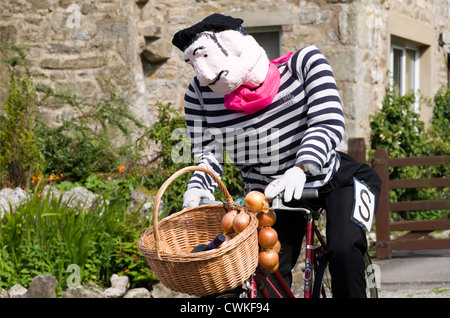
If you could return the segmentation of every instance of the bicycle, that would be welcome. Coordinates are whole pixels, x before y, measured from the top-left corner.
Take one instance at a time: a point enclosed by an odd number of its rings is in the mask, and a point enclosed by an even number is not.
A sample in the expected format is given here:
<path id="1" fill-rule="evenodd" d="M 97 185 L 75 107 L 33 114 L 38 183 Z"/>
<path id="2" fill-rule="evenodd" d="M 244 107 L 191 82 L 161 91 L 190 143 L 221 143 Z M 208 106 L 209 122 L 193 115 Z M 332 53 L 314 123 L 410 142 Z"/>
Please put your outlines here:
<path id="1" fill-rule="evenodd" d="M 330 289 L 331 280 L 328 279 L 327 270 L 328 261 L 326 255 L 326 241 L 315 224 L 322 212 L 322 209 L 317 207 L 314 201 L 318 196 L 318 191 L 311 189 L 305 189 L 300 200 L 297 200 L 287 204 L 282 200 L 282 194 L 273 199 L 270 206 L 274 211 L 281 210 L 303 213 L 306 219 L 305 244 L 306 248 L 304 278 L 304 298 L 327 298 L 327 294 Z M 243 284 L 243 285 L 231 291 L 208 296 L 218 298 L 230 297 L 249 298 L 270 298 L 267 286 L 270 286 L 272 290 L 282 298 L 295 298 L 293 292 L 287 285 L 280 273 L 276 271 L 271 275 L 272 279 L 258 268 Z M 370 298 L 378 298 L 378 291 L 375 279 L 375 269 L 372 265 L 371 259 L 368 250 L 364 256 L 364 260 L 368 281 L 368 293 Z M 224 202 L 205 200 L 201 204 L 215 204 Z"/>

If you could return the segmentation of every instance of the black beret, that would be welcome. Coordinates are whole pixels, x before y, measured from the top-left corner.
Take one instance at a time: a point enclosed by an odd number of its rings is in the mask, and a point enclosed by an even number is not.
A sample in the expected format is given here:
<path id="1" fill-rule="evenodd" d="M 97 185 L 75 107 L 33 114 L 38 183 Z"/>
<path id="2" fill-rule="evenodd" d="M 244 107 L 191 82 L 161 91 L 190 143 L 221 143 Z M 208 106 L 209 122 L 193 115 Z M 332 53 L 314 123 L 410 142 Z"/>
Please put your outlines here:
<path id="1" fill-rule="evenodd" d="M 220 14 L 215 13 L 205 18 L 200 22 L 188 28 L 178 31 L 174 36 L 171 43 L 182 51 L 194 40 L 199 33 L 206 31 L 211 31 L 218 32 L 228 30 L 234 30 L 239 28 L 243 22 L 243 20 L 238 18 L 234 18 L 230 16 L 225 16 Z"/>

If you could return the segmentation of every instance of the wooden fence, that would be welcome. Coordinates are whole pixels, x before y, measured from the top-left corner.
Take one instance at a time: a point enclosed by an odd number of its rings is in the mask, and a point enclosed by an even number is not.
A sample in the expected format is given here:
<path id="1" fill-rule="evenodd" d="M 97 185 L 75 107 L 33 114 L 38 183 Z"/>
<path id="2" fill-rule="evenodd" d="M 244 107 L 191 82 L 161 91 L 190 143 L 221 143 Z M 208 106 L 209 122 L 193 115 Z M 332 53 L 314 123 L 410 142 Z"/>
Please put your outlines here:
<path id="1" fill-rule="evenodd" d="M 419 221 L 401 221 L 391 222 L 391 212 L 410 211 L 441 210 L 450 210 L 450 199 L 438 200 L 405 201 L 397 202 L 390 202 L 389 194 L 389 190 L 402 188 L 406 189 L 417 188 L 442 187 L 450 187 L 450 178 L 397 179 L 390 179 L 389 171 L 389 167 L 397 167 L 423 165 L 425 166 L 434 165 L 450 165 L 450 155 L 420 157 L 400 158 L 389 158 L 388 153 L 385 149 L 377 149 L 374 155 L 372 162 L 373 166 L 383 182 L 381 190 L 379 206 L 375 215 L 376 233 L 377 237 L 376 258 L 389 258 L 392 250 L 445 249 L 450 249 L 450 239 L 437 239 L 423 238 L 432 231 L 450 229 L 450 213 L 437 220 Z M 408 231 L 407 233 L 393 240 L 390 239 L 391 231 Z"/>

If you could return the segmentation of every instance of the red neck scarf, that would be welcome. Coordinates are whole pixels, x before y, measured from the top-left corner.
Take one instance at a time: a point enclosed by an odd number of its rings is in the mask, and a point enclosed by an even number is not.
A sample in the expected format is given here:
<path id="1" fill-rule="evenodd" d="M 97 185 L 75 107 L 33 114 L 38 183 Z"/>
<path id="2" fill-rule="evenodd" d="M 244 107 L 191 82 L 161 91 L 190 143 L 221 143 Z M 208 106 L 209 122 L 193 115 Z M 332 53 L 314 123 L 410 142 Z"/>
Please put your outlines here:
<path id="1" fill-rule="evenodd" d="M 261 85 L 255 89 L 251 89 L 244 86 L 241 86 L 229 94 L 225 94 L 224 101 L 225 107 L 230 110 L 242 111 L 248 114 L 252 114 L 268 106 L 272 102 L 278 91 L 280 82 L 280 73 L 277 66 L 274 64 L 285 62 L 294 54 L 291 52 L 271 61 L 270 60 L 269 69 L 265 79 Z"/>

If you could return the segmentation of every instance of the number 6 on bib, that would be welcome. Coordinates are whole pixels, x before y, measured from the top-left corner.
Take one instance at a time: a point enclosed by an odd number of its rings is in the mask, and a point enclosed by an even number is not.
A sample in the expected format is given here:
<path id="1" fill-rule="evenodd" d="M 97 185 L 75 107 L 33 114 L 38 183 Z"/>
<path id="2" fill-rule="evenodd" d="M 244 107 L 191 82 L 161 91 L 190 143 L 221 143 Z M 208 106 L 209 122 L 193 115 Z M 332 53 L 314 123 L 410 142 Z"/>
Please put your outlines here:
<path id="1" fill-rule="evenodd" d="M 372 225 L 373 218 L 375 211 L 375 196 L 370 190 L 368 186 L 364 183 L 353 177 L 354 181 L 354 206 L 352 216 L 353 221 L 364 226 L 369 232 Z"/>

